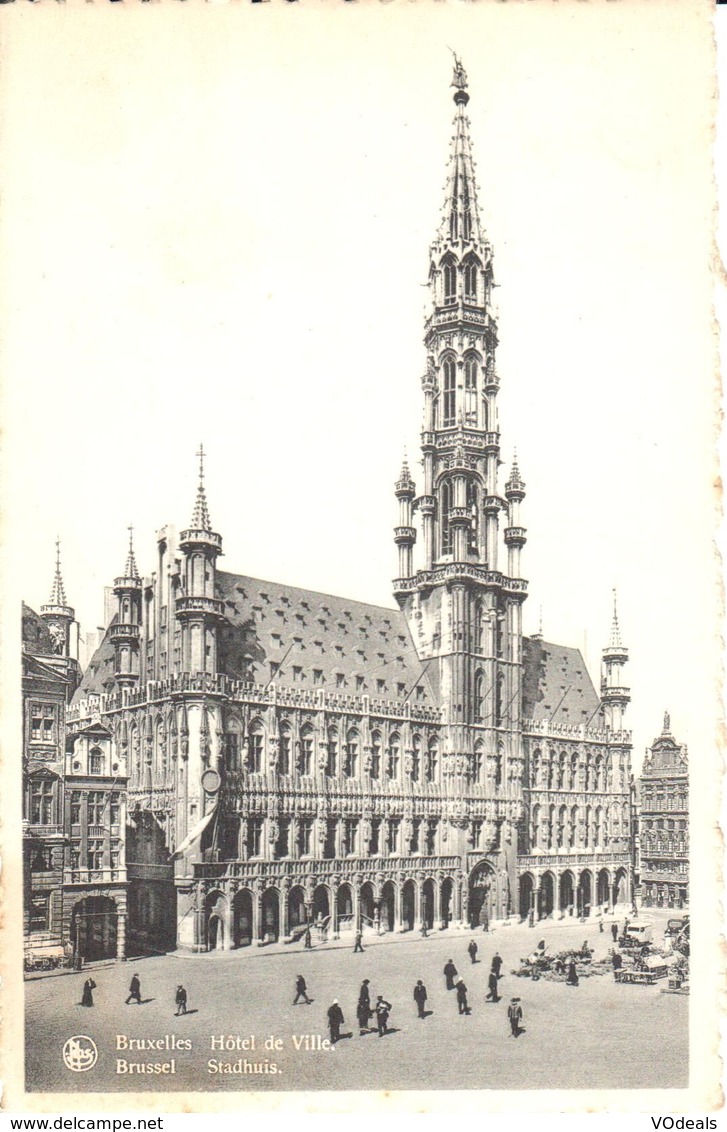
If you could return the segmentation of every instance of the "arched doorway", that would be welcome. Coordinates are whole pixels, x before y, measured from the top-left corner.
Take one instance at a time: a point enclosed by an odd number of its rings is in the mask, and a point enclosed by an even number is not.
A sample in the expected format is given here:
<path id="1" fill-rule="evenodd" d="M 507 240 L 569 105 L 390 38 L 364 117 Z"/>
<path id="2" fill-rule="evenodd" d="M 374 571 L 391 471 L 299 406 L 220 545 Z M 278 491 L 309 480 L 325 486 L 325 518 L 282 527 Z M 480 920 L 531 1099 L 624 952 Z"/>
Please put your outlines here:
<path id="1" fill-rule="evenodd" d="M 291 932 L 306 925 L 305 893 L 301 886 L 295 886 L 290 889 L 289 896 L 289 924 Z"/>
<path id="2" fill-rule="evenodd" d="M 519 911 L 521 920 L 525 920 L 529 917 L 531 910 L 533 901 L 534 883 L 533 876 L 529 873 L 525 873 L 519 879 Z"/>
<path id="3" fill-rule="evenodd" d="M 452 917 L 453 883 L 452 878 L 445 878 L 442 882 L 441 888 L 440 905 L 441 926 L 443 930 L 448 927 Z"/>
<path id="4" fill-rule="evenodd" d="M 353 930 L 354 925 L 353 906 L 353 899 L 351 887 L 348 883 L 344 883 L 339 886 L 336 901 L 338 921 L 338 928 L 339 932 L 345 932 Z"/>
<path id="5" fill-rule="evenodd" d="M 395 914 L 395 888 L 392 881 L 386 881 L 383 886 L 380 908 L 380 922 L 381 930 L 385 932 L 390 932 L 394 930 Z"/>
<path id="6" fill-rule="evenodd" d="M 554 910 L 554 899 L 555 883 L 553 873 L 547 872 L 541 877 L 539 889 L 539 918 L 550 917 Z"/>
<path id="7" fill-rule="evenodd" d="M 327 885 L 319 884 L 314 891 L 312 911 L 314 924 L 323 931 L 327 926 L 330 919 L 330 910 L 329 891 Z"/>
<path id="8" fill-rule="evenodd" d="M 585 916 L 589 915 L 592 901 L 592 890 L 591 875 L 589 871 L 585 870 L 581 872 L 579 879 L 577 895 L 577 908 L 579 916 Z"/>
<path id="9" fill-rule="evenodd" d="M 233 902 L 233 946 L 242 947 L 251 945 L 253 936 L 253 906 L 252 893 L 247 889 L 241 889 L 235 896 Z"/>
<path id="10" fill-rule="evenodd" d="M 409 931 L 413 931 L 415 924 L 415 890 L 414 881 L 410 879 L 404 882 L 402 890 L 402 930 Z"/>
<path id="11" fill-rule="evenodd" d="M 482 861 L 475 866 L 470 875 L 469 882 L 468 917 L 470 927 L 475 928 L 479 927 L 488 928 L 491 921 L 496 916 L 497 904 L 496 876 L 490 862 Z"/>
<path id="12" fill-rule="evenodd" d="M 574 878 L 573 873 L 568 870 L 561 875 L 560 882 L 560 898 L 559 903 L 561 912 L 566 915 L 572 915 L 574 908 Z"/>
<path id="13" fill-rule="evenodd" d="M 215 913 L 210 916 L 208 923 L 208 950 L 211 951 L 224 949 L 224 922 L 218 914 Z"/>
<path id="14" fill-rule="evenodd" d="M 70 937 L 74 948 L 74 953 L 87 962 L 117 957 L 117 922 L 118 914 L 115 902 L 109 896 L 86 897 L 75 905 L 72 912 Z"/>
<path id="15" fill-rule="evenodd" d="M 627 903 L 627 874 L 625 869 L 619 868 L 616 873 L 613 888 L 613 905 L 622 904 Z"/>
<path id="16" fill-rule="evenodd" d="M 600 906 L 607 906 L 610 902 L 610 878 L 608 869 L 603 868 L 599 872 L 597 878 L 597 892 L 596 903 Z"/>
<path id="17" fill-rule="evenodd" d="M 280 923 L 280 907 L 279 894 L 277 888 L 269 888 L 264 891 L 262 902 L 262 937 L 265 942 L 275 942 L 279 939 Z"/>
<path id="18" fill-rule="evenodd" d="M 373 927 L 375 916 L 375 904 L 372 883 L 366 882 L 361 887 L 359 900 L 360 910 L 360 925 L 362 930 Z"/>
<path id="19" fill-rule="evenodd" d="M 227 901 L 225 896 L 219 889 L 208 894 L 205 901 L 206 943 L 208 951 L 222 949 L 226 946 L 225 933 L 225 926 L 227 915 Z"/>
<path id="20" fill-rule="evenodd" d="M 425 928 L 428 930 L 432 930 L 434 926 L 434 882 L 431 878 L 427 878 L 423 883 L 421 897 L 421 918 Z"/>

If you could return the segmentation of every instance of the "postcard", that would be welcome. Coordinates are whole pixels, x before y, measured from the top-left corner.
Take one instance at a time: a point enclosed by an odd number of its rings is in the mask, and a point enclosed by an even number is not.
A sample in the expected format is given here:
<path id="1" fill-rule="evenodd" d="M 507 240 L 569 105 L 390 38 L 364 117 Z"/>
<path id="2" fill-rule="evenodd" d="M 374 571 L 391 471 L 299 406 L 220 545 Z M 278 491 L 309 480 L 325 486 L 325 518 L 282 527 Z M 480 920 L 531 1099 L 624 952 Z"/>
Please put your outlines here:
<path id="1" fill-rule="evenodd" d="M 711 6 L 706 0 L 359 3 L 14 2 L 2 8 L 2 139 L 3 573 L 2 1075 L 7 1112 L 202 1112 L 254 1109 L 707 1112 L 721 1105 L 718 1041 L 720 568 L 717 556 L 719 383 L 713 304 L 715 66 Z"/>

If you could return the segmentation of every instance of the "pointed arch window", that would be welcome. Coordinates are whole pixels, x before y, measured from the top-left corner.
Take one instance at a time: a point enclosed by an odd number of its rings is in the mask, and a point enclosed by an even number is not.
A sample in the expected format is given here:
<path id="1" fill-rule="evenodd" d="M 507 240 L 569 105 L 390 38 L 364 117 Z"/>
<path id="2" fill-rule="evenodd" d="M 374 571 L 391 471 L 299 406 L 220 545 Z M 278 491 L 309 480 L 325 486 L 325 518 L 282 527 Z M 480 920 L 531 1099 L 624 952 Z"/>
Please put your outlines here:
<path id="1" fill-rule="evenodd" d="M 478 421 L 478 374 L 479 366 L 477 358 L 470 355 L 465 359 L 465 423 L 472 427 L 477 427 Z"/>
<path id="2" fill-rule="evenodd" d="M 420 777 L 421 759 L 422 743 L 421 738 L 418 734 L 413 737 L 412 752 L 412 762 L 411 777 L 414 782 L 418 782 Z"/>
<path id="3" fill-rule="evenodd" d="M 426 773 L 426 777 L 428 781 L 432 782 L 436 781 L 437 777 L 439 757 L 439 751 L 437 739 L 432 739 L 429 744 L 428 749 L 428 755 Z"/>
<path id="4" fill-rule="evenodd" d="M 450 519 L 451 510 L 453 503 L 453 489 L 452 484 L 448 481 L 444 481 L 441 487 L 440 494 L 440 518 L 441 540 L 441 552 L 443 555 L 452 553 L 452 535 Z"/>
<path id="5" fill-rule="evenodd" d="M 292 746 L 291 735 L 291 729 L 289 724 L 284 724 L 280 726 L 279 739 L 278 771 L 280 775 L 289 775 L 291 772 L 291 750 Z"/>
<path id="6" fill-rule="evenodd" d="M 335 728 L 329 728 L 328 735 L 328 752 L 326 770 L 327 777 L 335 777 L 337 773 L 339 748 L 339 743 L 338 734 Z"/>
<path id="7" fill-rule="evenodd" d="M 453 427 L 456 421 L 456 366 L 454 358 L 449 355 L 443 360 L 443 396 L 442 423 L 443 427 Z"/>
<path id="8" fill-rule="evenodd" d="M 464 270 L 464 286 L 466 299 L 472 302 L 476 302 L 477 298 L 478 284 L 478 265 L 476 260 L 470 259 L 465 263 Z M 469 211 L 465 215 L 465 227 L 469 226 Z"/>
<path id="9" fill-rule="evenodd" d="M 355 777 L 358 769 L 359 751 L 360 742 L 359 738 L 359 734 L 356 729 L 352 729 L 347 732 L 344 768 L 344 776 L 351 778 Z"/>
<path id="10" fill-rule="evenodd" d="M 251 725 L 249 733 L 249 769 L 250 773 L 261 773 L 263 768 L 264 740 L 265 733 L 263 724 L 258 720 Z"/>
<path id="11" fill-rule="evenodd" d="M 300 747 L 300 773 L 304 776 L 312 776 L 314 752 L 314 735 L 312 727 L 307 723 L 301 730 Z"/>
<path id="12" fill-rule="evenodd" d="M 442 268 L 444 300 L 445 304 L 451 304 L 455 302 L 456 296 L 456 268 L 453 259 L 448 259 L 444 261 Z"/>
<path id="13" fill-rule="evenodd" d="M 504 677 L 501 672 L 497 678 L 495 692 L 495 726 L 501 726 L 504 722 Z"/>
<path id="14" fill-rule="evenodd" d="M 393 733 L 390 738 L 387 759 L 387 778 L 392 781 L 398 779 L 400 754 L 400 738 L 398 733 Z"/>
<path id="15" fill-rule="evenodd" d="M 371 740 L 371 764 L 370 775 L 372 779 L 379 780 L 381 773 L 381 761 L 382 741 L 380 733 L 377 731 L 372 733 Z"/>
<path id="16" fill-rule="evenodd" d="M 484 744 L 482 740 L 477 740 L 474 749 L 474 779 L 476 783 L 481 783 L 483 779 L 484 761 Z"/>
<path id="17" fill-rule="evenodd" d="M 484 722 L 485 704 L 485 680 L 484 673 L 479 669 L 475 675 L 474 688 L 474 716 L 475 722 L 480 723 Z"/>

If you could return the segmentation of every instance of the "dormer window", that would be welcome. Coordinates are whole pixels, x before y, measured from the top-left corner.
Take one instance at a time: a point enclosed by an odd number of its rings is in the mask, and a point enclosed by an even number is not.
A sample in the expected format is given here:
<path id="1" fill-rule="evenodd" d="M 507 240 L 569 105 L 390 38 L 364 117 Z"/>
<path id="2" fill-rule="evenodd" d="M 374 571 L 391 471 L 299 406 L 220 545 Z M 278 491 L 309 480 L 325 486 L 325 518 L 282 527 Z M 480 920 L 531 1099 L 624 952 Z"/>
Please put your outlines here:
<path id="1" fill-rule="evenodd" d="M 103 773 L 103 753 L 99 747 L 95 747 L 90 750 L 89 757 L 89 773 L 92 774 L 99 775 Z"/>

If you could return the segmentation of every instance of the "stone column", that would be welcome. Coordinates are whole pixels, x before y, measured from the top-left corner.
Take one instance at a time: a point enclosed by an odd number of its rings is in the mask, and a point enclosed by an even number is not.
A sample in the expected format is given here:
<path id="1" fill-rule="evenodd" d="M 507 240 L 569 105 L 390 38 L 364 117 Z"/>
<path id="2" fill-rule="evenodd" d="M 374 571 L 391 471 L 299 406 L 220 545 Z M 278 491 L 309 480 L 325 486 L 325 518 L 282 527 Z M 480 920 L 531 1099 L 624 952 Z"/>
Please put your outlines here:
<path id="1" fill-rule="evenodd" d="M 281 886 L 280 891 L 280 935 L 283 940 L 290 938 L 289 907 L 289 885 L 284 881 Z"/>
<path id="2" fill-rule="evenodd" d="M 262 937 L 263 927 L 262 902 L 262 889 L 256 886 L 253 893 L 252 908 L 252 937 L 257 946 L 261 946 L 264 941 Z"/>
<path id="3" fill-rule="evenodd" d="M 119 912 L 117 920 L 117 959 L 122 960 L 126 960 L 126 914 L 123 912 Z"/>
<path id="4" fill-rule="evenodd" d="M 338 891 L 339 883 L 333 880 L 330 885 L 331 913 L 331 933 L 333 939 L 339 939 Z"/>
<path id="5" fill-rule="evenodd" d="M 352 887 L 353 895 L 353 909 L 354 931 L 362 930 L 361 907 L 360 895 L 361 891 L 361 885 L 360 881 L 355 881 Z"/>
<path id="6" fill-rule="evenodd" d="M 226 909 L 225 914 L 223 948 L 225 950 L 230 950 L 232 947 L 233 925 L 233 918 L 232 903 L 229 892 L 226 895 Z"/>
<path id="7" fill-rule="evenodd" d="M 397 879 L 395 890 L 394 911 L 394 918 L 393 931 L 399 933 L 403 930 L 402 921 L 403 891 L 403 883 Z"/>
<path id="8" fill-rule="evenodd" d="M 443 926 L 441 920 L 441 881 L 435 876 L 433 886 L 433 907 L 432 912 L 433 930 L 441 930 Z"/>

